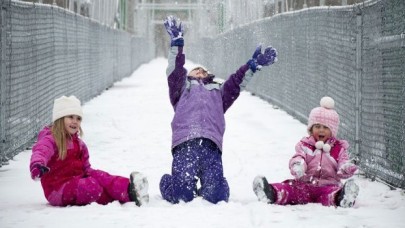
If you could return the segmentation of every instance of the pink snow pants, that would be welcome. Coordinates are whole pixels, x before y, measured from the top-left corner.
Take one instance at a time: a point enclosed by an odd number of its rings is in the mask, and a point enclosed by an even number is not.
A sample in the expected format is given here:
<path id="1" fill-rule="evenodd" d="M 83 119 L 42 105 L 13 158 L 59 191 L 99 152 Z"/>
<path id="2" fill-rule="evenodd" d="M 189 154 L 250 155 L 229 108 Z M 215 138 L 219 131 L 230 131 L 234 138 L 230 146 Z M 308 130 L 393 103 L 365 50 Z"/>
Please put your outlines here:
<path id="1" fill-rule="evenodd" d="M 76 177 L 65 183 L 59 191 L 60 196 L 58 202 L 51 202 L 53 199 L 48 199 L 51 205 L 59 206 L 76 205 L 84 205 L 96 202 L 104 205 L 116 200 L 122 203 L 125 203 L 130 201 L 128 193 L 129 179 L 124 177 L 110 175 L 109 173 L 99 170 L 92 170 L 87 177 Z"/>
<path id="2" fill-rule="evenodd" d="M 287 180 L 281 183 L 271 183 L 276 192 L 276 199 L 275 204 L 284 205 L 291 205 L 313 203 L 320 203 L 325 206 L 336 206 L 336 194 L 341 188 L 340 186 L 334 185 L 317 186 L 312 184 L 294 180 Z"/>

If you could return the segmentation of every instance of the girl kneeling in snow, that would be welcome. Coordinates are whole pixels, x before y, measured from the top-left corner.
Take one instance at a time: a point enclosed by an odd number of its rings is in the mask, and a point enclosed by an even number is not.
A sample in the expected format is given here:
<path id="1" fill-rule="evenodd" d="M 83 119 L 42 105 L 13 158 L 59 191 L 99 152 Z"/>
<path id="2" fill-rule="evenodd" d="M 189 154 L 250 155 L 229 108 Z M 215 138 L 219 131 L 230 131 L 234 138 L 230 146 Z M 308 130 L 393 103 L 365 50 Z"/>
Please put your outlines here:
<path id="1" fill-rule="evenodd" d="M 187 74 L 187 70 L 184 68 L 185 58 L 183 51 L 184 40 L 183 36 L 184 28 L 180 22 L 178 26 L 176 21 L 171 15 L 165 22 L 165 27 L 171 38 L 171 46 L 168 58 L 169 63 L 167 71 L 170 100 L 175 112 L 172 124 L 172 151 L 173 159 L 171 173 L 163 175 L 160 182 L 160 190 L 163 198 L 171 203 L 188 202 L 199 196 L 212 203 L 229 200 L 229 187 L 227 181 L 223 175 L 222 154 L 222 145 L 225 128 L 224 114 L 239 96 L 240 92 L 256 71 L 262 66 L 267 66 L 275 63 L 277 54 L 274 48 L 269 47 L 261 54 L 261 47 L 257 48 L 252 58 L 247 63 L 243 65 L 222 84 L 214 83 L 214 76 L 202 67 L 195 68 Z M 201 188 L 197 189 L 198 180 L 201 184 Z"/>
<path id="2" fill-rule="evenodd" d="M 78 137 L 82 135 L 81 123 L 83 114 L 80 102 L 76 97 L 72 96 L 69 97 L 63 96 L 54 100 L 53 115 L 53 125 L 45 127 L 39 134 L 37 143 L 33 146 L 30 164 L 30 170 L 32 179 L 36 180 L 41 179 L 41 182 L 45 196 L 49 203 L 54 206 L 81 205 L 85 205 L 95 202 L 101 204 L 105 204 L 117 200 L 122 203 L 133 201 L 139 206 L 149 201 L 147 178 L 144 175 L 138 172 L 131 173 L 130 178 L 110 175 L 109 173 L 99 170 L 92 169 L 89 160 L 89 155 L 88 150 L 84 142 Z"/>
<path id="3" fill-rule="evenodd" d="M 309 137 L 304 137 L 295 147 L 296 151 L 295 155 L 290 159 L 289 164 L 290 172 L 296 178 L 292 180 L 286 180 L 281 183 L 275 183 L 269 184 L 264 176 L 257 176 L 253 182 L 253 189 L 259 200 L 268 203 L 281 205 L 294 204 L 320 203 L 325 206 L 331 206 L 352 207 L 358 194 L 359 189 L 352 179 L 348 180 L 343 186 L 340 179 L 346 179 L 352 177 L 357 170 L 357 166 L 350 162 L 347 150 L 349 146 L 346 140 L 340 140 L 336 138 L 339 122 L 339 115 L 334 109 L 334 100 L 328 96 L 321 99 L 321 107 L 314 108 L 309 115 L 307 128 L 309 133 Z"/>

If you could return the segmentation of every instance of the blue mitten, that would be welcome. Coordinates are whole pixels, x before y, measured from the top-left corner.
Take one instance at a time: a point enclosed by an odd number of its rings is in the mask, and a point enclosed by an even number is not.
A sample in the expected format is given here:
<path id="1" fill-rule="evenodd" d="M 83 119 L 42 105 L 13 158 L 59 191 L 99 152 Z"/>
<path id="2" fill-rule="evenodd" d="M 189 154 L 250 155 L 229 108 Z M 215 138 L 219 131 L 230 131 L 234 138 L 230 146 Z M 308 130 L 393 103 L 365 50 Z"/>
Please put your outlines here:
<path id="1" fill-rule="evenodd" d="M 170 36 L 171 40 L 171 46 L 184 46 L 184 41 L 183 37 L 184 33 L 184 25 L 180 22 L 178 26 L 176 20 L 173 16 L 168 16 L 164 22 L 165 27 L 167 31 Z"/>
<path id="2" fill-rule="evenodd" d="M 260 70 L 263 66 L 268 66 L 272 64 L 277 61 L 277 50 L 274 48 L 270 46 L 265 49 L 264 53 L 261 53 L 261 45 L 259 45 L 256 49 L 252 56 L 252 60 L 251 58 L 247 63 L 252 71 L 252 72 L 256 72 L 256 70 Z"/>

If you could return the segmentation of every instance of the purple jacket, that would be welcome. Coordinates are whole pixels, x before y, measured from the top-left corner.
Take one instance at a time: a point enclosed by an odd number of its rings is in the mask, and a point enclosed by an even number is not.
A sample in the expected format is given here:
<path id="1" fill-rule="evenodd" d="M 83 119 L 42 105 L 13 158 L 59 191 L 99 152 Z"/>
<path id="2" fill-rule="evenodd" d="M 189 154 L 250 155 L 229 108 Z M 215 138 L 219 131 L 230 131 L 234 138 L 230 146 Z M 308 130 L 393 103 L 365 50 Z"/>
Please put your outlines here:
<path id="1" fill-rule="evenodd" d="M 188 140 L 201 137 L 211 139 L 222 150 L 223 137 L 225 129 L 225 123 L 224 114 L 237 98 L 242 90 L 253 75 L 247 64 L 243 65 L 222 84 L 219 84 L 213 81 L 214 76 L 209 77 L 199 80 L 191 77 L 187 77 L 187 71 L 184 67 L 185 61 L 185 56 L 182 52 L 184 48 L 175 46 L 170 49 L 168 60 L 169 64 L 166 72 L 168 77 L 169 92 L 171 104 L 174 108 L 175 114 L 171 124 L 172 130 L 172 148 Z"/>
<path id="2" fill-rule="evenodd" d="M 340 140 L 333 138 L 329 139 L 326 143 L 330 145 L 332 149 L 328 153 L 315 147 L 315 139 L 311 136 L 302 138 L 300 142 L 298 142 L 295 148 L 296 152 L 294 156 L 290 160 L 289 165 L 291 174 L 296 175 L 292 169 L 292 165 L 297 161 L 304 160 L 304 168 L 305 174 L 299 180 L 317 185 L 341 185 L 340 180 L 351 177 L 357 169 L 346 169 L 350 161 L 347 151 L 349 144 L 344 140 Z"/>

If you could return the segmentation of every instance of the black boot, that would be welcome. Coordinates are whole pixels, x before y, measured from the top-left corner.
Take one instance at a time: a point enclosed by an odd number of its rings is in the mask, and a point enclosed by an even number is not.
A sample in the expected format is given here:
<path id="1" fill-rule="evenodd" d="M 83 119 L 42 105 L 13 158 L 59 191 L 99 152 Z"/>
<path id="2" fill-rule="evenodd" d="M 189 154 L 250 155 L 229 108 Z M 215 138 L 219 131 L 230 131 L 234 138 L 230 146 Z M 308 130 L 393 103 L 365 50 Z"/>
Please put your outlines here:
<path id="1" fill-rule="evenodd" d="M 128 191 L 129 197 L 131 201 L 134 201 L 137 206 L 140 206 L 149 202 L 148 186 L 148 182 L 146 176 L 138 172 L 132 172 L 130 175 L 130 183 L 128 187 Z"/>
<path id="2" fill-rule="evenodd" d="M 336 205 L 341 207 L 348 208 L 352 207 L 354 204 L 359 192 L 359 187 L 354 183 L 353 179 L 347 180 L 343 187 L 340 191 L 337 196 L 337 200 Z"/>
<path id="3" fill-rule="evenodd" d="M 258 198 L 259 201 L 269 203 L 267 204 L 272 204 L 275 202 L 276 198 L 276 194 L 275 190 L 272 185 L 269 185 L 267 180 L 265 177 L 261 176 L 258 176 L 254 179 L 253 184 L 253 190 Z"/>

